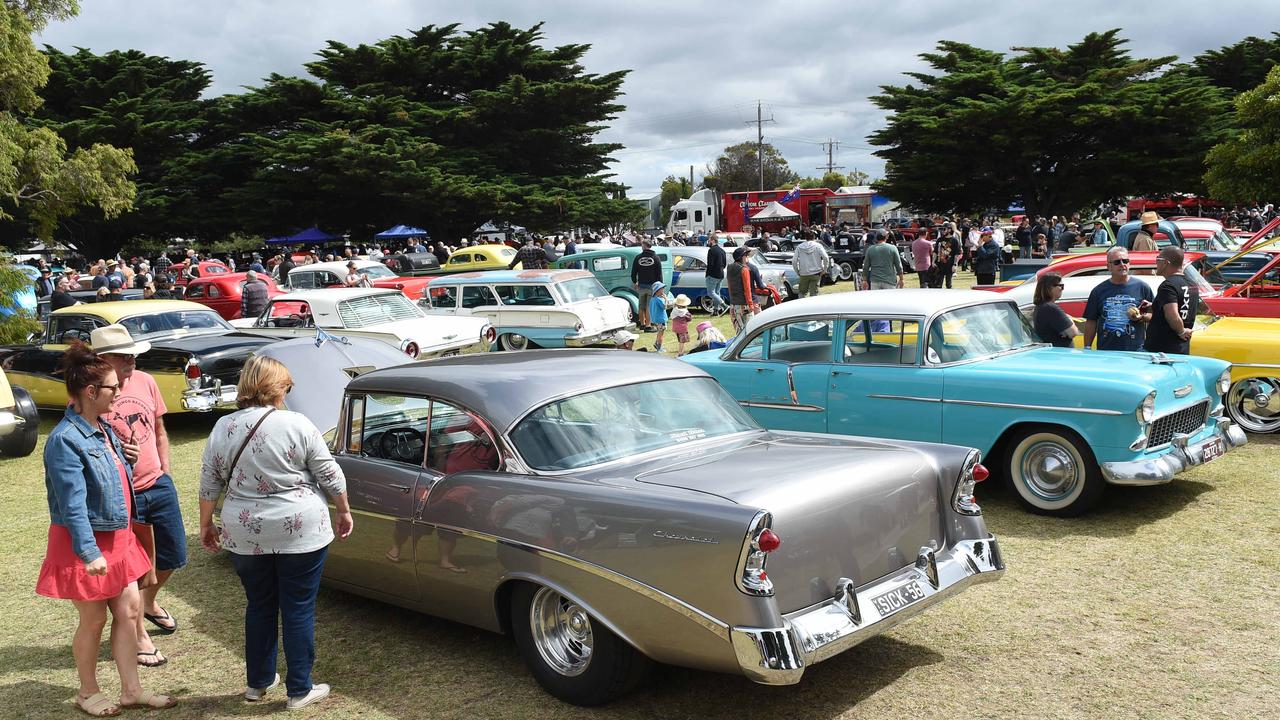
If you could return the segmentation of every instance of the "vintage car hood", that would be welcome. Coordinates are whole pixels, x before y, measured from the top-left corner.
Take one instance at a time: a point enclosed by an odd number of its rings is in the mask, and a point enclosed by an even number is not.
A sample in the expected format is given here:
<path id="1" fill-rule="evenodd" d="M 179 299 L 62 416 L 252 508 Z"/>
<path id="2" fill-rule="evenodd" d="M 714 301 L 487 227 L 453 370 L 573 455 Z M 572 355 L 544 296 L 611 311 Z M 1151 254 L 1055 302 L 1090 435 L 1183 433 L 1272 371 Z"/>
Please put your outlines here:
<path id="1" fill-rule="evenodd" d="M 944 541 L 942 497 L 949 496 L 955 478 L 940 485 L 939 470 L 930 454 L 905 443 L 823 435 L 769 432 L 708 450 L 703 447 L 685 457 L 669 457 L 637 472 L 637 481 L 708 493 L 772 513 L 774 530 L 783 538 L 783 546 L 769 557 L 768 567 L 782 612 L 797 610 L 830 597 L 839 578 L 848 577 L 860 585 L 911 564 L 922 546 L 942 547 Z M 949 454 L 961 459 L 968 450 L 948 447 Z"/>
<path id="2" fill-rule="evenodd" d="M 430 314 L 425 318 L 382 323 L 351 330 L 351 332 L 362 332 L 391 334 L 402 340 L 411 339 L 417 342 L 424 348 L 447 343 L 476 342 L 480 340 L 482 330 L 489 322 L 484 318 Z M 341 335 L 346 330 L 342 328 L 325 328 L 330 332 Z"/>
<path id="3" fill-rule="evenodd" d="M 580 317 L 584 327 L 584 332 L 600 332 L 619 329 L 629 324 L 630 320 L 630 304 L 624 299 L 610 296 L 590 299 L 569 304 L 565 306 Z"/>
<path id="4" fill-rule="evenodd" d="M 1089 380 L 1099 382 L 1112 382 L 1128 386 L 1142 385 L 1157 388 L 1174 381 L 1199 376 L 1192 366 L 1175 355 L 1168 356 L 1174 362 L 1158 363 L 1152 361 L 1156 354 L 1145 352 L 1117 352 L 1044 347 L 957 366 L 957 374 L 980 376 L 995 375 L 1003 377 L 1004 381 L 1017 380 L 1029 383 L 1051 383 L 1055 380 Z M 947 397 L 952 397 L 952 384 L 947 382 Z M 1101 390 L 1095 397 L 1106 397 Z"/>

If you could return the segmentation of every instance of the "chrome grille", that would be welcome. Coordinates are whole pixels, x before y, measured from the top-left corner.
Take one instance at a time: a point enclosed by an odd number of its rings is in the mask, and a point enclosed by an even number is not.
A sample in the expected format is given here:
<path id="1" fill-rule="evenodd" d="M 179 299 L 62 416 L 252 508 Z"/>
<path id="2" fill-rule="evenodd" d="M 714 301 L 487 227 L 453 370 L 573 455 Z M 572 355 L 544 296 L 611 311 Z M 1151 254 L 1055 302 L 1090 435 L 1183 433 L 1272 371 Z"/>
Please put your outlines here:
<path id="1" fill-rule="evenodd" d="M 1159 446 L 1170 442 L 1176 434 L 1194 435 L 1205 425 L 1210 401 L 1206 400 L 1197 404 L 1160 417 L 1153 421 L 1149 435 L 1149 447 Z"/>

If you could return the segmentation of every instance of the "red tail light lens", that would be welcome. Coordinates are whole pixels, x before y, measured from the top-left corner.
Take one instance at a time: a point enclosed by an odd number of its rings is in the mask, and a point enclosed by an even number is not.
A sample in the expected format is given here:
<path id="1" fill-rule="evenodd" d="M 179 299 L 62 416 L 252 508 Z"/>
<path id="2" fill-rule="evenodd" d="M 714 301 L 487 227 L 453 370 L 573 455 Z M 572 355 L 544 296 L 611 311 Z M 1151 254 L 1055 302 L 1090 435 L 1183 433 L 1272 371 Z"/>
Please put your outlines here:
<path id="1" fill-rule="evenodd" d="M 989 471 L 983 464 L 976 464 L 973 468 L 972 473 L 974 482 L 982 482 L 989 478 Z"/>
<path id="2" fill-rule="evenodd" d="M 484 338 L 487 342 L 491 343 L 495 341 L 497 337 L 496 329 L 491 326 L 486 329 L 484 334 Z"/>
<path id="3" fill-rule="evenodd" d="M 765 528 L 757 538 L 756 543 L 758 549 L 766 553 L 771 552 L 779 548 L 781 544 L 781 538 L 771 529 Z"/>
<path id="4" fill-rule="evenodd" d="M 189 361 L 186 367 L 185 372 L 186 377 L 192 380 L 201 378 L 202 372 L 200 366 L 193 361 Z"/>
<path id="5" fill-rule="evenodd" d="M 411 342 L 406 345 L 405 349 L 405 353 L 409 356 L 413 358 L 417 357 L 419 353 L 419 347 L 415 342 Z"/>

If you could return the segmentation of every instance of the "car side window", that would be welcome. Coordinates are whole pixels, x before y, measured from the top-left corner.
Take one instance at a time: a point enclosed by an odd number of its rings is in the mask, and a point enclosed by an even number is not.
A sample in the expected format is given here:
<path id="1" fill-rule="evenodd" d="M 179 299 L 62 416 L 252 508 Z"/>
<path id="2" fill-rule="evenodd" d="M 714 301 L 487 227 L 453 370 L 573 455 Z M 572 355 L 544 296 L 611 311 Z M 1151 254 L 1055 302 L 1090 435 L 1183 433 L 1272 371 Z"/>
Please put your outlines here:
<path id="1" fill-rule="evenodd" d="M 348 450 L 366 457 L 381 459 L 398 463 L 421 466 L 425 457 L 426 441 L 430 412 L 430 401 L 424 398 L 387 394 L 371 394 L 364 397 L 361 407 L 361 416 L 352 415 L 352 432 L 348 439 Z"/>
<path id="2" fill-rule="evenodd" d="M 468 253 L 456 253 L 449 257 L 448 264 L 456 264 L 467 263 L 471 261 L 472 255 Z"/>
<path id="3" fill-rule="evenodd" d="M 207 286 L 207 297 L 212 298 L 216 298 L 221 297 L 221 293 L 218 287 L 211 284 Z"/>
<path id="4" fill-rule="evenodd" d="M 432 402 L 427 448 L 426 468 L 444 474 L 472 471 L 493 471 L 499 468 L 499 458 L 494 441 L 483 422 L 470 413 L 447 403 L 436 400 Z"/>
<path id="5" fill-rule="evenodd" d="M 463 288 L 461 299 L 461 306 L 464 308 L 474 308 L 484 306 L 499 304 L 495 299 L 491 291 L 485 286 L 468 286 Z"/>
<path id="6" fill-rule="evenodd" d="M 316 287 L 314 272 L 294 272 L 289 274 L 288 279 L 289 286 L 293 288 L 306 289 L 311 289 Z"/>
<path id="7" fill-rule="evenodd" d="M 436 308 L 455 308 L 458 303 L 458 289 L 455 285 L 437 288 L 433 287 L 428 288 L 429 295 L 432 306 Z"/>
<path id="8" fill-rule="evenodd" d="M 53 344 L 67 344 L 71 340 L 76 339 L 86 343 L 90 341 L 90 334 L 97 327 L 103 326 L 101 322 L 96 322 L 93 318 L 81 315 L 66 315 L 53 318 L 50 331 L 49 342 Z"/>
<path id="9" fill-rule="evenodd" d="M 752 338 L 738 353 L 737 358 L 744 360 L 757 360 L 763 358 L 763 352 L 765 333 L 761 332 Z"/>
<path id="10" fill-rule="evenodd" d="M 273 301 L 264 315 L 264 326 L 285 328 L 296 327 L 306 327 L 312 324 L 313 319 L 307 302 L 294 300 Z"/>
<path id="11" fill-rule="evenodd" d="M 185 296 L 186 298 L 197 299 L 205 297 L 205 285 L 201 283 L 193 283 L 188 286 Z"/>
<path id="12" fill-rule="evenodd" d="M 624 257 L 618 256 L 608 256 L 606 257 L 596 258 L 592 260 L 592 267 L 594 272 L 624 270 L 626 266 Z"/>
<path id="13" fill-rule="evenodd" d="M 865 318 L 847 321 L 842 361 L 847 364 L 888 365 L 913 365 L 917 363 L 920 331 L 920 322 L 915 320 Z"/>
<path id="14" fill-rule="evenodd" d="M 803 320 L 772 326 L 766 333 L 769 339 L 767 351 L 765 355 L 766 359 L 792 363 L 803 362 L 832 362 L 833 320 Z"/>
<path id="15" fill-rule="evenodd" d="M 514 306 L 555 306 L 555 301 L 550 292 L 548 287 L 544 285 L 511 285 L 509 286 L 496 286 L 494 290 L 503 305 Z"/>

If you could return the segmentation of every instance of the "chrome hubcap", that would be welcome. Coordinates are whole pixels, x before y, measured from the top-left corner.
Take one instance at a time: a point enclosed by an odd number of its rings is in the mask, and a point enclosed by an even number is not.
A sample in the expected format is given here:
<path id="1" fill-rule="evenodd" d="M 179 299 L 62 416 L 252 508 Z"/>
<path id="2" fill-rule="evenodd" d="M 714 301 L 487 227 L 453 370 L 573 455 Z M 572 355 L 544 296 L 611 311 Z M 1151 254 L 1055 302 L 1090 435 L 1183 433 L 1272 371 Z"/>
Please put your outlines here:
<path id="1" fill-rule="evenodd" d="M 558 673 L 567 676 L 576 676 L 585 671 L 590 662 L 593 644 L 593 638 L 590 617 L 582 607 L 553 590 L 543 587 L 536 592 L 530 607 L 530 623 L 534 643 L 543 660 Z"/>
<path id="2" fill-rule="evenodd" d="M 518 334 L 511 334 L 506 336 L 507 340 L 507 345 L 510 349 L 519 350 L 525 349 L 528 341 L 526 337 Z"/>
<path id="3" fill-rule="evenodd" d="M 1251 378 L 1234 383 L 1227 396 L 1228 409 L 1232 419 L 1239 423 L 1247 432 L 1268 433 L 1280 430 L 1280 378 Z"/>
<path id="4" fill-rule="evenodd" d="M 853 277 L 853 267 L 848 263 L 841 263 L 839 266 L 839 278 L 846 281 Z"/>
<path id="5" fill-rule="evenodd" d="M 1024 454 L 1021 465 L 1022 476 L 1029 490 L 1036 495 L 1047 500 L 1057 500 L 1070 495 L 1074 491 L 1080 480 L 1080 469 L 1074 455 L 1059 444 L 1051 442 L 1040 442 L 1031 446 Z"/>

